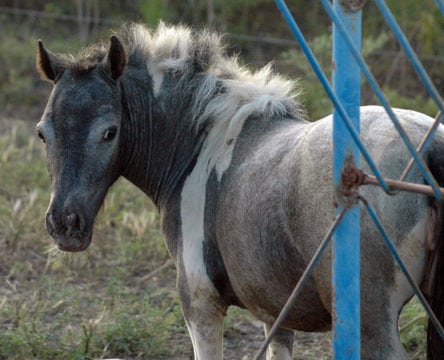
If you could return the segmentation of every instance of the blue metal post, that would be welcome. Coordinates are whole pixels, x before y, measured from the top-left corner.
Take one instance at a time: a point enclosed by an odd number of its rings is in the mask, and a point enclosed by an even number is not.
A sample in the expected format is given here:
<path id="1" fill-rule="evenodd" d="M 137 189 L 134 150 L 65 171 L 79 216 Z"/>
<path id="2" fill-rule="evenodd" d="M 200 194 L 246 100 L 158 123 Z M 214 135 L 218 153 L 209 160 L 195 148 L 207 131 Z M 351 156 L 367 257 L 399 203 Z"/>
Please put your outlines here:
<path id="1" fill-rule="evenodd" d="M 435 0 L 436 3 L 442 14 L 443 16 L 444 14 L 444 2 L 441 0 Z"/>
<path id="2" fill-rule="evenodd" d="M 360 212 L 356 202 L 350 203 L 343 193 L 341 175 L 346 165 L 359 168 L 359 152 L 350 135 L 345 127 L 338 111 L 334 111 L 333 135 L 334 151 L 333 155 L 334 167 L 334 183 L 336 191 L 336 198 L 339 212 L 343 206 L 351 206 L 335 232 L 333 250 L 332 268 L 333 284 L 334 316 L 333 335 L 334 333 L 333 345 L 334 359 L 342 359 L 355 360 L 360 359 L 360 231 L 359 227 Z M 336 26 L 333 26 L 333 84 L 335 92 L 341 100 L 343 106 L 352 120 L 357 130 L 359 131 L 360 85 L 360 69 L 347 45 Z M 343 7 L 346 2 L 339 0 L 334 0 L 334 8 L 341 18 L 356 46 L 360 51 L 361 45 L 361 12 Z"/>
<path id="3" fill-rule="evenodd" d="M 347 128 L 361 152 L 371 170 L 378 180 L 378 182 L 384 190 L 389 193 L 390 189 L 386 182 L 377 168 L 369 153 L 359 138 L 359 134 L 356 130 L 351 120 L 348 116 L 342 104 L 339 100 L 339 98 L 330 85 L 328 80 L 321 68 L 316 58 L 310 48 L 298 25 L 297 24 L 286 5 L 284 0 L 275 0 L 276 3 L 283 16 L 290 28 L 290 29 L 297 40 L 301 48 L 308 60 L 325 91 L 336 108 L 336 111 L 343 115 L 344 126 Z"/>

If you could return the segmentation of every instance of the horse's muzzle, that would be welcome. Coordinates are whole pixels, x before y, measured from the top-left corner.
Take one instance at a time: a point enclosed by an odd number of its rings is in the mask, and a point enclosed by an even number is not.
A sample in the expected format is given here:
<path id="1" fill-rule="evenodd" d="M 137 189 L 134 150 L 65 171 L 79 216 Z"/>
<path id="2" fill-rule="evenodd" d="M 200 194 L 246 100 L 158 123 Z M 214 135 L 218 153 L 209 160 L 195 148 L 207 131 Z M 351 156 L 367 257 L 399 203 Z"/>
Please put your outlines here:
<path id="1" fill-rule="evenodd" d="M 64 236 L 59 236 L 53 237 L 54 240 L 58 248 L 63 251 L 76 252 L 78 252 L 86 250 L 90 244 L 92 236 L 90 235 L 82 238 L 68 238 Z"/>
<path id="2" fill-rule="evenodd" d="M 90 245 L 92 236 L 92 231 L 87 229 L 86 220 L 80 212 L 70 211 L 64 211 L 60 214 L 53 208 L 47 210 L 46 219 L 46 227 L 48 232 L 54 240 L 59 249 L 63 251 L 77 252 L 85 250 Z"/>

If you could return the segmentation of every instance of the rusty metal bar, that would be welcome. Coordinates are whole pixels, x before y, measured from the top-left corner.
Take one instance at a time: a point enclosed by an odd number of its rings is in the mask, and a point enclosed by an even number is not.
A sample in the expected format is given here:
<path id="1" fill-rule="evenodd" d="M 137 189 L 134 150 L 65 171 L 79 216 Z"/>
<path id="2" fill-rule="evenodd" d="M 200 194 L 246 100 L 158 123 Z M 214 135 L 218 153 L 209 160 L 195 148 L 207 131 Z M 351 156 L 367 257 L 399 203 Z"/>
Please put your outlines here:
<path id="1" fill-rule="evenodd" d="M 431 186 L 422 184 L 413 183 L 402 181 L 389 179 L 385 179 L 386 183 L 393 189 L 397 190 L 406 191 L 423 194 L 434 197 L 435 193 Z M 379 182 L 374 176 L 364 173 L 363 179 L 361 184 L 356 185 L 375 185 L 379 186 Z M 444 198 L 444 187 L 438 187 L 439 191 Z"/>

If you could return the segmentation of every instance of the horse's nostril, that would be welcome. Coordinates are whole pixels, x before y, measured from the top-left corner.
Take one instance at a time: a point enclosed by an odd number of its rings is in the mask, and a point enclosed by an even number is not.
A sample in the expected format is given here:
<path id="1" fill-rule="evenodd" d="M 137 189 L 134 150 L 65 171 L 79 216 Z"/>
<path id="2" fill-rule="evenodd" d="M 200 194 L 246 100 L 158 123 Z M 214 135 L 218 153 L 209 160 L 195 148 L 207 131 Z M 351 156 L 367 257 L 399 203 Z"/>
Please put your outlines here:
<path id="1" fill-rule="evenodd" d="M 78 215 L 75 213 L 70 213 L 65 217 L 66 233 L 69 237 L 70 237 L 74 236 L 77 231 L 78 231 L 79 219 Z"/>
<path id="2" fill-rule="evenodd" d="M 66 225 L 69 227 L 74 228 L 78 225 L 79 221 L 79 218 L 77 214 L 73 213 L 67 215 L 65 221 L 66 219 Z"/>
<path id="3" fill-rule="evenodd" d="M 51 205 L 46 214 L 46 228 L 49 234 L 54 238 L 64 238 L 70 241 L 76 239 L 85 238 L 89 231 L 85 231 L 87 224 L 87 220 L 81 210 L 70 207 L 69 204 L 64 206 L 55 206 Z"/>

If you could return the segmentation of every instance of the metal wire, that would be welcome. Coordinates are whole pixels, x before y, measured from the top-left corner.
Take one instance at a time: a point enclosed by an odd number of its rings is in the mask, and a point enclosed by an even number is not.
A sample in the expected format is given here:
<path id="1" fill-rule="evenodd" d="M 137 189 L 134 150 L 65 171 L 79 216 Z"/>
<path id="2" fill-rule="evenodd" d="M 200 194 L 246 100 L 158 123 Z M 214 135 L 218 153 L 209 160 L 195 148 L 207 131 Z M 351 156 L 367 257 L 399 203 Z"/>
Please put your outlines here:
<path id="1" fill-rule="evenodd" d="M 416 151 L 422 155 L 428 148 L 431 143 L 436 132 L 436 131 L 444 118 L 441 111 L 439 111 L 435 118 L 435 120 L 432 126 L 425 135 L 421 142 Z M 414 164 L 414 159 L 412 158 L 409 162 L 404 171 L 400 177 L 399 181 L 404 181 L 407 177 Z"/>
<path id="2" fill-rule="evenodd" d="M 265 353 L 267 346 L 269 345 L 280 326 L 285 319 L 294 303 L 300 294 L 307 281 L 312 274 L 323 254 L 329 244 L 334 232 L 348 209 L 344 207 L 340 212 L 331 225 L 312 258 L 290 296 L 281 311 L 278 317 L 275 321 L 272 327 L 258 352 L 257 352 L 253 360 L 259 360 L 261 356 Z"/>
<path id="3" fill-rule="evenodd" d="M 398 265 L 401 270 L 424 308 L 429 318 L 435 327 L 436 330 L 444 342 L 444 330 L 442 326 L 428 303 L 423 294 L 407 269 L 399 255 L 393 243 L 389 237 L 385 229 L 379 219 L 376 213 L 365 197 L 359 194 L 359 198 L 366 208 L 370 216 L 375 224 L 381 235 L 384 241 Z"/>
<path id="4" fill-rule="evenodd" d="M 418 58 L 415 52 L 412 48 L 395 19 L 391 12 L 387 6 L 384 0 L 375 0 L 376 4 L 387 23 L 396 37 L 399 43 L 403 49 L 422 82 L 427 91 L 434 101 L 440 111 L 444 113 L 444 102 L 440 95 Z M 439 7 L 443 5 L 441 1 L 436 3 Z"/>

